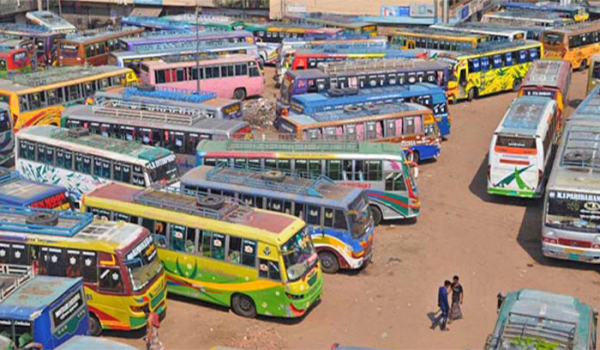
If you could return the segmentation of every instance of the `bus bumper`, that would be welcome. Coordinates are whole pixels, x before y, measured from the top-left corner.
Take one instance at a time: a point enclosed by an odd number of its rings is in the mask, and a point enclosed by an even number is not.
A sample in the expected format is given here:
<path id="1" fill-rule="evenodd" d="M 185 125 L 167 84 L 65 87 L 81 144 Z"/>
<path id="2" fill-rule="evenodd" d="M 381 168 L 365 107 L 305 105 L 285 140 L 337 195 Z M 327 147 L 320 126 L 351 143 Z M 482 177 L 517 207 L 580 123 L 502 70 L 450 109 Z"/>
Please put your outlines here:
<path id="1" fill-rule="evenodd" d="M 557 259 L 575 261 L 594 264 L 600 264 L 600 250 L 596 249 L 584 249 L 567 247 L 559 245 L 542 242 L 542 252 L 544 256 Z"/>
<path id="2" fill-rule="evenodd" d="M 488 194 L 497 195 L 507 196 L 511 197 L 532 198 L 539 198 L 541 194 L 534 191 L 528 190 L 518 190 L 490 187 L 489 185 L 487 190 Z"/>

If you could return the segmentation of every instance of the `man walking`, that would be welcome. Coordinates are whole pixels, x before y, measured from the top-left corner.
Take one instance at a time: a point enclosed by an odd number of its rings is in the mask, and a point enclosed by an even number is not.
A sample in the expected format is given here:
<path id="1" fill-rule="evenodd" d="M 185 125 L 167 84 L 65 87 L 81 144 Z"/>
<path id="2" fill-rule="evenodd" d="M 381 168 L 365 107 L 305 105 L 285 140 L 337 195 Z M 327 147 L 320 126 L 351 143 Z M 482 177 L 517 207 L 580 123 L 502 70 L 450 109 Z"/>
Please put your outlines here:
<path id="1" fill-rule="evenodd" d="M 452 321 L 462 318 L 462 313 L 461 306 L 463 303 L 463 299 L 464 293 L 462 285 L 459 282 L 459 277 L 454 275 L 452 285 L 451 290 L 452 288 L 452 303 L 450 311 L 449 323 L 452 323 Z"/>
<path id="2" fill-rule="evenodd" d="M 446 280 L 443 286 L 440 287 L 438 293 L 438 305 L 441 311 L 440 315 L 434 319 L 431 329 L 436 329 L 434 328 L 440 323 L 440 330 L 444 331 L 449 330 L 446 326 L 450 309 L 448 301 L 448 296 L 452 283 L 448 280 Z"/>

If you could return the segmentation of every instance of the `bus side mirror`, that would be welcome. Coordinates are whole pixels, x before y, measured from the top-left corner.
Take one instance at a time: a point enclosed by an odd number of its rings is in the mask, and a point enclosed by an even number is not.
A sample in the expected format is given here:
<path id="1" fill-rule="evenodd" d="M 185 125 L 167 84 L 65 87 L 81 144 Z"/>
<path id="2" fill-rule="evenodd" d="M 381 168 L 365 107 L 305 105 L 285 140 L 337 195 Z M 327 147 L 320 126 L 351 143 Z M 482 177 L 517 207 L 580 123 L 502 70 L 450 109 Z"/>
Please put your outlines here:
<path id="1" fill-rule="evenodd" d="M 497 311 L 499 314 L 499 312 L 506 297 L 503 293 L 499 293 L 497 296 Z"/>

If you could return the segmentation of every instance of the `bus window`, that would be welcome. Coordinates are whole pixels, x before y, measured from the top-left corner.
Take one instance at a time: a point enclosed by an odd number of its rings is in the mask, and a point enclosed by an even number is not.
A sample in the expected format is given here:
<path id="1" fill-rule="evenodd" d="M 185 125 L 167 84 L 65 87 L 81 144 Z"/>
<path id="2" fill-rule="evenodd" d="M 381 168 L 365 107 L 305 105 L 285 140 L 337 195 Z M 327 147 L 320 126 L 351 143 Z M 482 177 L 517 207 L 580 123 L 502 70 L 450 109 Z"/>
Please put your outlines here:
<path id="1" fill-rule="evenodd" d="M 212 235 L 211 244 L 211 257 L 214 259 L 220 260 L 224 260 L 225 246 L 225 235 L 217 233 L 213 233 Z"/>
<path id="2" fill-rule="evenodd" d="M 335 181 L 339 181 L 342 180 L 342 161 L 340 160 L 327 160 L 326 163 L 326 176 Z"/>
<path id="3" fill-rule="evenodd" d="M 256 267 L 256 254 L 257 242 L 252 240 L 244 239 L 242 241 L 242 265 L 250 267 Z"/>
<path id="4" fill-rule="evenodd" d="M 100 274 L 99 289 L 104 291 L 118 293 L 123 293 L 123 285 L 122 281 L 121 274 L 118 268 L 100 268 Z"/>
<path id="5" fill-rule="evenodd" d="M 260 259 L 259 264 L 259 277 L 263 278 L 267 278 L 273 280 L 280 281 L 281 279 L 279 264 L 275 262 L 263 259 Z"/>
<path id="6" fill-rule="evenodd" d="M 312 225 L 319 226 L 321 225 L 320 220 L 321 212 L 320 208 L 316 206 L 308 205 L 307 208 L 307 216 L 306 223 Z"/>
<path id="7" fill-rule="evenodd" d="M 229 243 L 227 253 L 227 261 L 234 264 L 240 264 L 241 262 L 242 239 L 238 237 L 229 236 Z"/>
<path id="8" fill-rule="evenodd" d="M 347 225 L 346 216 L 342 210 L 335 210 L 334 225 L 334 227 L 339 229 L 346 230 L 347 230 Z"/>

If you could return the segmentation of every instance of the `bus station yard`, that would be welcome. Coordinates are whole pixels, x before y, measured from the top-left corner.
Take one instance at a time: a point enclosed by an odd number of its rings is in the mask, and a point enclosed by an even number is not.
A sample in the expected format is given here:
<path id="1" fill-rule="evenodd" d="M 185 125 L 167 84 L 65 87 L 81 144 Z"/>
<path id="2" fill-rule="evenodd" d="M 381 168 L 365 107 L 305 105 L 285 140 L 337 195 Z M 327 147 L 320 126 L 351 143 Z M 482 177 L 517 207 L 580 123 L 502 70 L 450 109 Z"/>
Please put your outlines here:
<path id="1" fill-rule="evenodd" d="M 516 94 L 504 93 L 450 106 L 452 133 L 442 145 L 442 153 L 438 160 L 420 165 L 417 180 L 423 208 L 420 217 L 414 222 L 395 221 L 376 227 L 372 262 L 359 271 L 326 275 L 322 299 L 305 317 L 295 320 L 261 317 L 254 319 L 243 318 L 224 308 L 175 296 L 169 296 L 168 316 L 161 325 L 160 336 L 166 349 L 210 348 L 217 345 L 251 349 L 326 349 L 335 343 L 364 347 L 418 349 L 471 349 L 482 348 L 496 321 L 496 297 L 498 293 L 530 288 L 574 296 L 595 308 L 600 307 L 600 270 L 596 265 L 550 259 L 542 256 L 540 242 L 543 200 L 511 198 L 488 195 L 486 189 L 486 173 L 487 157 L 491 136 Z M 431 317 L 437 310 L 437 288 L 447 279 L 458 274 L 465 289 L 463 310 L 464 318 L 449 325 L 450 332 L 431 331 Z M 585 96 L 586 72 L 575 72 L 573 76 L 566 116 L 570 113 Z M 107 332 L 109 336 L 140 347 L 144 343 L 135 333 Z M 263 96 L 270 98 L 276 93 L 270 76 L 273 68 L 267 67 L 265 72 L 267 88 Z"/>

